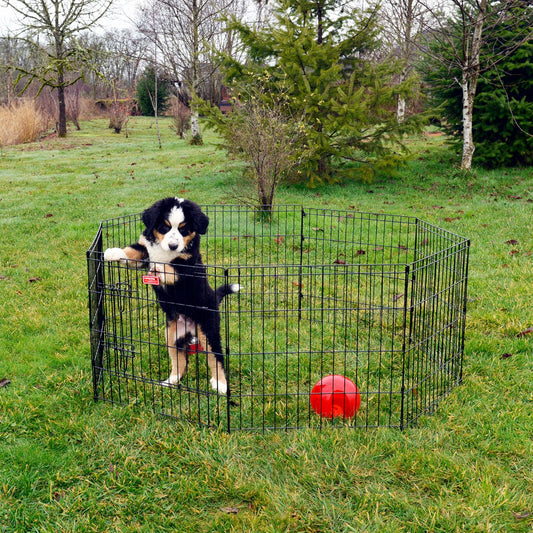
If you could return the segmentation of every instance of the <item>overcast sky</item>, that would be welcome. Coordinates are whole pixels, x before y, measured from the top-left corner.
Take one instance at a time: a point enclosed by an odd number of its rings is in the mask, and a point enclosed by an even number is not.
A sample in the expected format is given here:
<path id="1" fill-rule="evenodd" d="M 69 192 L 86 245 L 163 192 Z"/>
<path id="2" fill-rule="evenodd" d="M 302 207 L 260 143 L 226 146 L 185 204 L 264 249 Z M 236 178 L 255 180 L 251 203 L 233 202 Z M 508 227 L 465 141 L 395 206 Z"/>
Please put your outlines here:
<path id="1" fill-rule="evenodd" d="M 101 25 L 105 28 L 120 28 L 133 26 L 129 20 L 135 17 L 136 7 L 139 2 L 136 0 L 115 0 L 112 9 L 112 14 L 108 15 L 105 20 L 101 20 Z M 14 31 L 18 26 L 17 17 L 11 8 L 5 7 L 5 0 L 0 0 L 0 36 L 5 35 L 7 31 Z"/>

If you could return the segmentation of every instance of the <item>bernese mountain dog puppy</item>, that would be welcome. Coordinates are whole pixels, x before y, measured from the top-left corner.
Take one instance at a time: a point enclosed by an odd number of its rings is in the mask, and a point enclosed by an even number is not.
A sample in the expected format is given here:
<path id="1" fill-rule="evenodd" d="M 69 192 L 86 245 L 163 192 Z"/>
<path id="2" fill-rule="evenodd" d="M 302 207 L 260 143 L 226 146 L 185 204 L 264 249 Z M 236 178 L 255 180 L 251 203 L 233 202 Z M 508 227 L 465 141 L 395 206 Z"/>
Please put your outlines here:
<path id="1" fill-rule="evenodd" d="M 176 197 L 170 197 L 158 201 L 142 213 L 142 220 L 145 228 L 138 241 L 124 248 L 109 248 L 104 253 L 104 261 L 118 261 L 132 268 L 147 268 L 155 283 L 153 287 L 159 304 L 166 315 L 167 323 L 165 336 L 171 363 L 171 371 L 168 379 L 162 382 L 166 386 L 177 384 L 185 374 L 188 362 L 188 347 L 195 336 L 206 351 L 211 377 L 211 386 L 220 394 L 227 394 L 228 388 L 221 345 L 219 304 L 226 295 L 237 292 L 240 288 L 238 284 L 223 285 L 214 290 L 208 283 L 206 270 L 200 255 L 200 235 L 205 234 L 210 220 L 195 202 Z"/>

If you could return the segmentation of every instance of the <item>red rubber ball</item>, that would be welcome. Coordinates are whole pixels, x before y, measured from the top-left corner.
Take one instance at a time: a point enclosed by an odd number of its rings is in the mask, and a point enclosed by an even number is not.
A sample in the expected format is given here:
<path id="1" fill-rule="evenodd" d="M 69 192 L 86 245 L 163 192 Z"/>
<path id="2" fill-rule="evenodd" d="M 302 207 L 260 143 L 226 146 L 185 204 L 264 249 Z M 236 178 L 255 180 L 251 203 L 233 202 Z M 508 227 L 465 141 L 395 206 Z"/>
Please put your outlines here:
<path id="1" fill-rule="evenodd" d="M 311 392 L 310 399 L 311 407 L 315 412 L 323 417 L 332 418 L 337 417 L 350 418 L 354 416 L 360 407 L 361 401 L 361 397 L 358 389 L 354 382 L 347 378 L 341 375 L 328 375 L 317 382 Z"/>

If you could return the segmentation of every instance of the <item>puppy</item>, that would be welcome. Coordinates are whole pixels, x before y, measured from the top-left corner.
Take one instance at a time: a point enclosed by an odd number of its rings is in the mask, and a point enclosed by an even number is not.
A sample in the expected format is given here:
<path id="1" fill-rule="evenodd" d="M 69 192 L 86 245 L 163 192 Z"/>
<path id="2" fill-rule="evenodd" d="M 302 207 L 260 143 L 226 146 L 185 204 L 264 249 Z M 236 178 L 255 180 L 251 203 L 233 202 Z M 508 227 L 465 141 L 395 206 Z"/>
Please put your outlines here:
<path id="1" fill-rule="evenodd" d="M 205 234 L 210 220 L 195 202 L 175 197 L 169 197 L 156 202 L 141 215 L 145 228 L 138 241 L 124 248 L 109 248 L 104 253 L 104 261 L 118 261 L 133 268 L 148 268 L 156 283 L 153 287 L 159 304 L 166 315 L 166 342 L 171 362 L 171 371 L 168 379 L 163 382 L 166 386 L 177 384 L 185 374 L 188 362 L 188 346 L 194 336 L 207 352 L 208 365 L 211 373 L 211 386 L 220 394 L 227 394 L 228 388 L 221 345 L 219 305 L 224 296 L 237 292 L 241 288 L 236 284 L 223 285 L 214 290 L 208 283 L 206 269 L 201 260 L 200 247 L 200 235 Z"/>

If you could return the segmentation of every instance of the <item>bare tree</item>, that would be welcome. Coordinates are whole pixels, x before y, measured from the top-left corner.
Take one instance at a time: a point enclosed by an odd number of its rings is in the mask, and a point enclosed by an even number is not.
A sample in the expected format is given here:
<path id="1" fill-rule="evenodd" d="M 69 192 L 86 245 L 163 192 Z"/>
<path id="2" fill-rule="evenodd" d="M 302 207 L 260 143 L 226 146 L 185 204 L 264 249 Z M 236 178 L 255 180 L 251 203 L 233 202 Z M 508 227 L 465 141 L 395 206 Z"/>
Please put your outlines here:
<path id="1" fill-rule="evenodd" d="M 141 66 L 147 44 L 146 39 L 135 32 L 128 29 L 114 29 L 102 33 L 86 32 L 80 37 L 79 41 L 82 47 L 91 50 L 93 68 L 86 73 L 86 81 L 93 87 L 93 94 L 95 98 L 106 96 L 110 97 L 130 95 L 134 90 Z"/>
<path id="2" fill-rule="evenodd" d="M 213 51 L 217 49 L 226 49 L 230 45 L 229 38 L 224 31 L 225 26 L 221 19 L 223 15 L 243 5 L 239 0 L 153 0 L 142 9 L 138 27 L 141 32 L 155 42 L 162 56 L 162 62 L 174 78 L 173 82 L 186 86 L 191 102 L 191 138 L 201 143 L 201 134 L 199 124 L 199 117 L 195 99 L 199 94 L 202 85 L 214 76 L 217 70 Z"/>
<path id="3" fill-rule="evenodd" d="M 217 131 L 224 141 L 223 145 L 228 152 L 245 162 L 242 174 L 234 190 L 235 197 L 241 202 L 251 205 L 262 215 L 270 217 L 274 203 L 276 191 L 280 184 L 289 174 L 300 166 L 303 152 L 302 148 L 304 127 L 299 116 L 292 113 L 286 104 L 287 91 L 282 86 L 272 90 L 262 87 L 259 80 L 258 83 L 247 88 L 245 85 L 235 87 L 243 98 L 233 112 L 224 115 L 218 108 L 205 106 L 208 125 Z M 264 98 L 266 91 L 270 93 L 268 99 Z"/>
<path id="4" fill-rule="evenodd" d="M 431 54 L 432 60 L 443 63 L 450 73 L 450 82 L 459 84 L 462 92 L 462 107 L 463 145 L 461 165 L 462 170 L 470 170 L 475 147 L 473 136 L 473 110 L 478 80 L 483 72 L 492 69 L 503 59 L 512 53 L 532 36 L 531 24 L 523 25 L 523 17 L 533 18 L 533 11 L 525 0 L 448 0 L 446 6 L 447 16 L 426 3 L 426 7 L 434 13 L 437 26 L 428 33 L 432 41 L 426 49 L 427 53 Z M 509 28 L 511 36 L 503 47 L 499 47 L 498 54 L 494 53 L 488 44 L 496 29 Z M 454 71 L 461 73 L 458 77 L 453 75 Z"/>
<path id="5" fill-rule="evenodd" d="M 84 65 L 88 62 L 88 51 L 78 46 L 74 38 L 81 32 L 94 26 L 109 10 L 112 0 L 6 0 L 7 4 L 20 16 L 21 32 L 18 37 L 28 40 L 46 54 L 47 60 L 42 68 L 34 69 L 18 68 L 20 78 L 26 79 L 26 88 L 34 81 L 39 81 L 41 89 L 48 87 L 57 91 L 58 117 L 57 129 L 59 137 L 65 137 L 67 133 L 67 119 L 65 95 L 65 88 L 73 84 L 82 77 Z"/>
<path id="6" fill-rule="evenodd" d="M 383 29 L 386 41 L 390 50 L 399 60 L 401 64 L 401 70 L 399 76 L 399 84 L 403 83 L 414 73 L 414 63 L 420 52 L 420 43 L 424 30 L 428 23 L 431 13 L 422 0 L 398 0 L 382 4 L 381 12 L 383 21 Z M 402 123 L 405 118 L 407 103 L 404 94 L 399 94 L 397 104 L 397 120 Z"/>

